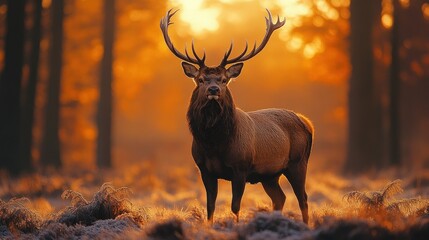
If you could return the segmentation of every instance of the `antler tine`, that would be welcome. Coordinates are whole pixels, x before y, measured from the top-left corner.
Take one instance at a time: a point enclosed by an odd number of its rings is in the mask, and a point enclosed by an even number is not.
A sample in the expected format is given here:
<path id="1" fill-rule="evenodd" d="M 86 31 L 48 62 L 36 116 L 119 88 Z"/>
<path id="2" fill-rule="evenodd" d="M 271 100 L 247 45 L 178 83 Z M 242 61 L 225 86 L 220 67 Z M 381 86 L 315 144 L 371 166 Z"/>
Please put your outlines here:
<path id="1" fill-rule="evenodd" d="M 248 46 L 248 42 L 246 41 L 245 49 L 244 50 L 237 58 L 241 58 L 243 56 L 247 53 Z M 256 47 L 256 42 L 255 45 Z"/>
<path id="2" fill-rule="evenodd" d="M 251 54 L 254 54 L 256 50 L 256 40 L 253 47 L 253 48 L 251 52 Z"/>
<path id="3" fill-rule="evenodd" d="M 240 58 L 246 54 L 248 49 L 248 42 L 246 41 L 245 49 L 244 50 L 240 55 L 235 58 L 231 60 L 228 60 L 228 58 L 230 55 L 232 51 L 233 46 L 232 42 L 229 49 L 225 54 L 223 59 L 221 63 L 221 66 L 225 66 L 227 61 L 231 61 L 235 59 L 239 59 Z"/>
<path id="4" fill-rule="evenodd" d="M 185 45 L 185 53 L 187 57 L 187 58 L 191 59 L 191 58 L 188 53 L 186 43 Z"/>
<path id="5" fill-rule="evenodd" d="M 205 66 L 205 52 L 202 59 L 199 58 L 194 49 L 194 47 L 192 43 L 192 48 L 194 55 L 197 58 L 195 59 L 189 56 L 185 47 L 185 55 L 177 50 L 174 46 L 168 34 L 168 26 L 174 23 L 170 21 L 172 17 L 176 14 L 179 9 L 173 12 L 172 13 L 172 9 L 170 9 L 167 13 L 165 17 L 161 19 L 160 23 L 160 27 L 163 34 L 164 39 L 167 45 L 167 46 L 174 55 L 179 58 L 187 62 L 196 64 L 200 66 L 200 67 Z"/>
<path id="6" fill-rule="evenodd" d="M 248 47 L 248 42 L 246 40 L 245 50 L 236 57 L 232 59 L 228 60 L 228 58 L 231 53 L 232 49 L 232 44 L 231 46 L 227 53 L 225 55 L 221 63 L 221 66 L 225 66 L 230 63 L 227 62 L 235 62 L 245 55 L 247 53 Z M 252 51 L 253 52 L 254 52 L 256 47 L 256 42 Z"/>
<path id="7" fill-rule="evenodd" d="M 233 47 L 233 43 L 232 40 L 229 48 L 226 54 L 225 55 L 225 60 L 227 60 L 227 59 L 230 55 L 232 51 Z"/>
<path id="8" fill-rule="evenodd" d="M 205 50 L 202 58 L 199 58 L 198 54 L 196 53 L 193 40 L 192 41 L 192 46 L 191 44 L 193 54 L 197 60 L 199 62 L 200 62 L 204 63 L 206 56 Z"/>
<path id="9" fill-rule="evenodd" d="M 266 33 L 261 43 L 257 48 L 256 46 L 256 42 L 251 52 L 246 55 L 248 47 L 247 42 L 246 43 L 246 47 L 244 51 L 239 55 L 236 57 L 232 59 L 228 59 L 230 52 L 231 49 L 226 53 L 220 65 L 224 67 L 228 64 L 245 61 L 253 57 L 263 50 L 264 46 L 265 47 L 269 40 L 273 32 L 284 25 L 285 23 L 285 19 L 281 21 L 279 16 L 278 15 L 276 23 L 273 22 L 272 16 L 269 10 L 267 8 L 266 10 L 268 14 L 268 18 L 266 17 L 265 16 L 266 24 Z"/>
<path id="10" fill-rule="evenodd" d="M 225 54 L 222 60 L 220 65 L 222 66 L 226 65 L 226 62 L 232 51 L 233 47 L 233 43 L 232 40 L 230 46 L 228 50 Z"/>
<path id="11" fill-rule="evenodd" d="M 269 18 L 269 22 L 272 23 L 272 17 L 271 12 L 267 9 L 265 10 L 267 11 Z M 267 23 L 268 23 L 268 19 L 265 17 L 267 21 Z M 268 24 L 267 25 L 268 28 Z"/>
<path id="12" fill-rule="evenodd" d="M 266 10 L 269 16 L 269 19 L 265 18 L 266 20 L 267 28 L 271 27 L 276 28 L 273 31 L 278 28 L 282 27 L 284 24 L 286 20 L 285 17 L 283 21 L 280 21 L 280 16 L 277 16 L 277 20 L 275 24 L 273 24 L 271 12 L 267 9 Z"/>

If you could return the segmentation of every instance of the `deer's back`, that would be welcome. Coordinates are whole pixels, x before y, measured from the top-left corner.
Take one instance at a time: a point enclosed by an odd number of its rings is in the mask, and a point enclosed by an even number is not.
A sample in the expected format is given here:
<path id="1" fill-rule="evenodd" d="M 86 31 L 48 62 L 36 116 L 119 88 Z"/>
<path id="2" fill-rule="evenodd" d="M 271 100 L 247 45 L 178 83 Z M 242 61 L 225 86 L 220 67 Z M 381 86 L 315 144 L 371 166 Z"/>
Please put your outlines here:
<path id="1" fill-rule="evenodd" d="M 294 161 L 299 159 L 306 148 L 309 140 L 309 136 L 312 136 L 313 129 L 310 121 L 301 115 L 295 113 L 295 112 L 284 109 L 277 109 L 273 108 L 255 111 L 247 113 L 254 125 L 254 150 L 253 165 L 257 174 L 265 174 L 276 173 L 286 168 L 290 160 Z"/>

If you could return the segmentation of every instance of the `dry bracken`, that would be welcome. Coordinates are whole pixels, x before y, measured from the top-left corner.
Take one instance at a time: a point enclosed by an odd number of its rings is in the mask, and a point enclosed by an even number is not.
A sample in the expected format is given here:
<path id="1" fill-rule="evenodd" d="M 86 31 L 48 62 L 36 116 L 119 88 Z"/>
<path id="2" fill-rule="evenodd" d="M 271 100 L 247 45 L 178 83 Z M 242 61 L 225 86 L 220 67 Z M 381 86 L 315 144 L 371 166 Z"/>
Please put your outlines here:
<path id="1" fill-rule="evenodd" d="M 357 202 L 363 207 L 368 210 L 367 215 L 378 214 L 382 214 L 386 213 L 391 214 L 400 214 L 405 216 L 416 213 L 419 210 L 428 205 L 429 201 L 426 199 L 419 198 L 403 199 L 396 200 L 392 197 L 403 192 L 401 185 L 401 180 L 397 179 L 387 184 L 382 190 L 376 191 L 369 191 L 365 192 L 355 191 L 350 192 L 344 195 L 343 199 L 352 204 Z"/>
<path id="2" fill-rule="evenodd" d="M 29 203 L 29 199 L 25 198 L 13 198 L 6 202 L 0 200 L 0 226 L 3 225 L 7 227 L 10 232 L 18 232 L 29 233 L 37 231 L 41 225 L 42 221 L 41 217 L 35 212 L 27 208 L 25 205 Z"/>
<path id="3" fill-rule="evenodd" d="M 62 195 L 63 199 L 71 199 L 71 206 L 67 207 L 64 211 L 59 214 L 58 218 L 58 222 L 70 225 L 80 224 L 85 225 L 89 225 L 98 220 L 113 219 L 125 214 L 128 216 L 134 212 L 131 202 L 126 198 L 131 192 L 129 188 L 121 187 L 123 188 L 114 188 L 110 183 L 106 183 L 101 186 L 99 191 L 95 193 L 93 198 L 91 201 L 87 201 L 80 193 L 72 190 L 66 190 Z"/>

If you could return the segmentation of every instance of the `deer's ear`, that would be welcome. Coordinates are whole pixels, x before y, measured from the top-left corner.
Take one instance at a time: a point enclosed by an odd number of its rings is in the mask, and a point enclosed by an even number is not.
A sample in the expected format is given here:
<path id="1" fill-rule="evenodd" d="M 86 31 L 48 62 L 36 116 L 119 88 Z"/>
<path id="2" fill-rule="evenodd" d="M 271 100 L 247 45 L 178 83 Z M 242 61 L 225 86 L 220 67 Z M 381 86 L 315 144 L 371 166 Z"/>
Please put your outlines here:
<path id="1" fill-rule="evenodd" d="M 182 62 L 182 66 L 185 74 L 189 77 L 191 78 L 195 78 L 198 74 L 198 69 L 193 65 L 186 62 Z"/>
<path id="2" fill-rule="evenodd" d="M 228 68 L 226 72 L 228 78 L 235 78 L 239 76 L 241 72 L 242 68 L 244 64 L 242 63 L 238 63 L 236 64 L 235 64 Z"/>

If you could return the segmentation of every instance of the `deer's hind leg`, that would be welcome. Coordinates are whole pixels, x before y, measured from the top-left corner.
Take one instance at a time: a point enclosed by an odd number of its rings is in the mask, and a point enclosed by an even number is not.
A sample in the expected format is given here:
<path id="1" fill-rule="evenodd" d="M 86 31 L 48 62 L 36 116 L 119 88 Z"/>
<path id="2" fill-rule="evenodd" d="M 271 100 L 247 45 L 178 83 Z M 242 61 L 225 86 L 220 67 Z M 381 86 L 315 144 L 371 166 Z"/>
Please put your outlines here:
<path id="1" fill-rule="evenodd" d="M 302 215 L 303 221 L 304 223 L 308 224 L 308 211 L 307 194 L 305 189 L 305 185 L 307 168 L 307 161 L 298 161 L 290 164 L 285 171 L 284 174 L 290 183 L 297 198 Z"/>
<path id="2" fill-rule="evenodd" d="M 262 182 L 263 187 L 265 191 L 271 199 L 272 201 L 273 206 L 273 210 L 282 210 L 286 199 L 286 197 L 279 184 L 279 177 L 275 177 L 275 178 L 267 180 Z"/>

